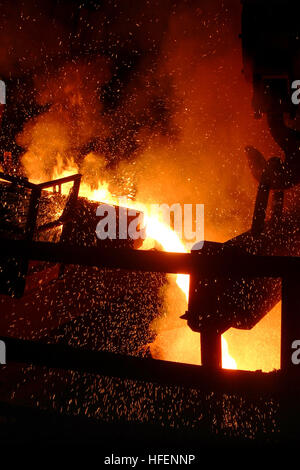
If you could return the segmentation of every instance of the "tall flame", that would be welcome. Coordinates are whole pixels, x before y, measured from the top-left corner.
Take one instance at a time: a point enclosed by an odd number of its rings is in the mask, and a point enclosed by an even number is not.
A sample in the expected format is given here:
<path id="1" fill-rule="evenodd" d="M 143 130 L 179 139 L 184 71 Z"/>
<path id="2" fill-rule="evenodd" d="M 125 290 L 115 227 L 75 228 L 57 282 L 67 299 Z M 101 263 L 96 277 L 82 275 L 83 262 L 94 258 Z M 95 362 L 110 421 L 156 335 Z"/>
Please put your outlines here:
<path id="1" fill-rule="evenodd" d="M 38 105 L 47 110 L 32 119 L 27 119 L 16 143 L 26 150 L 21 160 L 30 181 L 43 181 L 79 171 L 74 161 L 80 162 L 80 171 L 84 176 L 80 195 L 108 203 L 116 203 L 113 189 L 121 174 L 130 174 L 138 195 L 136 199 L 142 202 L 159 202 L 163 191 L 164 201 L 201 202 L 208 208 L 205 228 L 208 239 L 223 242 L 248 229 L 257 186 L 247 166 L 239 156 L 245 146 L 259 142 L 260 150 L 264 155 L 281 154 L 279 148 L 271 137 L 266 119 L 254 120 L 251 100 L 252 85 L 246 82 L 241 73 L 241 56 L 237 38 L 240 26 L 236 16 L 216 14 L 214 2 L 206 2 L 212 4 L 212 9 L 181 8 L 170 16 L 167 29 L 159 42 L 160 55 L 147 54 L 116 81 L 119 71 L 123 70 L 124 57 L 117 52 L 122 40 L 113 55 L 112 64 L 99 55 L 70 61 L 58 67 L 52 66 L 34 76 L 35 99 Z M 160 343 L 156 357 L 195 363 L 199 363 L 199 336 L 174 318 L 173 311 L 179 316 L 186 308 L 188 292 L 188 276 L 169 277 L 164 289 L 164 313 L 152 351 Z M 279 367 L 280 349 L 280 308 L 278 306 L 250 331 L 231 329 L 223 335 L 223 366 L 233 366 L 226 359 L 226 340 L 239 368 L 254 370 L 261 368 L 266 371 Z M 185 248 L 172 232 L 160 226 L 160 220 L 148 220 L 148 238 L 143 245 L 145 249 L 151 247 L 150 235 L 166 250 L 183 252 Z M 141 36 L 133 34 L 137 42 L 134 47 L 146 52 L 143 33 L 140 28 Z M 107 160 L 112 166 L 117 162 L 118 173 L 106 168 Z M 110 97 L 115 85 L 120 88 L 112 101 Z M 96 155 L 82 156 L 91 148 L 95 149 Z M 137 208 L 146 212 L 147 204 L 138 204 Z M 105 153 L 108 159 L 101 162 L 101 153 Z M 182 24 L 189 33 L 182 35 Z M 202 15 L 208 27 L 203 29 Z M 112 87 L 107 87 L 113 73 Z M 105 99 L 98 99 L 103 90 Z M 155 23 L 155 42 L 158 37 Z M 156 66 L 150 65 L 153 58 Z M 123 194 L 131 193 L 124 189 Z"/>
<path id="2" fill-rule="evenodd" d="M 126 207 L 133 209 L 138 210 L 144 213 L 144 219 L 146 234 L 146 238 L 142 246 L 144 249 L 151 246 L 151 243 L 156 242 L 162 247 L 164 251 L 170 252 L 187 253 L 188 251 L 176 232 L 171 227 L 161 220 L 157 214 L 153 215 L 149 209 L 149 205 L 126 198 Z M 109 189 L 109 183 L 103 180 L 96 189 L 92 189 L 88 183 L 83 182 L 80 187 L 79 196 L 86 197 L 92 200 L 104 203 L 113 204 L 117 205 L 119 202 L 119 198 L 113 196 Z M 57 157 L 57 163 L 52 172 L 51 179 L 62 178 L 77 173 L 79 169 L 73 160 L 69 159 L 65 162 L 59 154 Z M 237 369 L 236 363 L 229 353 L 227 341 L 222 336 L 222 368 Z M 185 294 L 185 310 L 187 307 L 189 292 L 189 275 L 177 274 L 175 278 L 177 286 Z M 192 334 L 198 337 L 199 335 L 190 331 L 187 325 L 182 327 L 181 339 Z M 72 183 L 63 185 L 62 192 L 67 194 Z M 197 349 L 200 349 L 200 344 L 197 337 Z M 190 345 L 187 337 L 187 342 L 186 347 L 188 350 Z M 37 179 L 34 179 L 35 184 L 41 182 Z M 200 362 L 195 358 L 192 362 Z"/>

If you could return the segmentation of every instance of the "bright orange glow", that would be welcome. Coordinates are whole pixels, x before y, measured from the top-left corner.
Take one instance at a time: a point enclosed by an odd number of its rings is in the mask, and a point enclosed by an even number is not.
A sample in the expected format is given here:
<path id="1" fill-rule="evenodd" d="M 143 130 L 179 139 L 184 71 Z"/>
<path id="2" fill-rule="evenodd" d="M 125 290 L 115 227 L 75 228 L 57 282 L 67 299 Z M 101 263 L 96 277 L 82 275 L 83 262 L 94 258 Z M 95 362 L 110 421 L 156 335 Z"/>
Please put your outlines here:
<path id="1" fill-rule="evenodd" d="M 164 251 L 184 253 L 188 251 L 176 233 L 160 219 L 158 214 L 153 215 L 148 205 L 126 198 L 126 207 L 144 212 L 144 217 L 146 232 L 146 238 L 142 246 L 143 250 L 153 246 L 155 242 L 162 247 Z M 184 356 L 184 362 L 200 363 L 200 345 L 199 334 L 192 332 L 187 325 L 178 329 L 176 339 L 172 341 L 173 345 L 173 354 L 169 355 L 169 360 L 177 360 L 176 351 L 185 351 Z M 105 180 L 98 185 L 97 189 L 92 189 L 90 185 L 84 182 L 80 186 L 79 196 L 88 198 L 92 200 L 110 204 L 118 205 L 119 199 L 113 196 L 109 190 L 109 185 Z M 63 160 L 59 154 L 57 157 L 57 163 L 51 175 L 51 179 L 58 179 L 78 173 L 79 169 L 73 160 L 68 159 L 65 164 Z M 222 336 L 222 368 L 237 369 L 236 363 L 229 353 L 228 346 L 226 339 Z M 184 293 L 185 299 L 185 310 L 187 309 L 189 290 L 189 275 L 179 274 L 175 275 L 176 283 L 180 290 Z M 62 193 L 67 195 L 73 183 L 62 184 Z M 196 350 L 190 354 L 186 351 L 191 351 L 192 349 Z M 35 184 L 41 181 L 34 179 Z M 91 159 L 91 153 L 86 158 Z"/>
<path id="2" fill-rule="evenodd" d="M 180 15 L 171 15 L 167 33 L 161 43 L 161 55 L 155 67 L 149 67 L 148 59 L 138 64 L 137 82 L 132 78 L 121 91 L 117 107 L 112 113 L 107 113 L 99 92 L 111 80 L 111 68 L 106 58 L 82 59 L 36 74 L 34 86 L 36 103 L 45 109 L 39 115 L 27 120 L 17 139 L 17 145 L 26 150 L 22 158 L 22 165 L 29 180 L 39 182 L 80 172 L 83 176 L 79 195 L 110 204 L 118 204 L 115 194 L 129 194 L 127 205 L 143 211 L 146 217 L 147 237 L 142 248 L 149 249 L 155 247 L 170 251 L 186 252 L 186 248 L 173 231 L 161 225 L 161 220 L 152 218 L 147 211 L 150 203 L 203 203 L 205 207 L 205 239 L 222 243 L 250 229 L 257 184 L 243 156 L 245 145 L 257 146 L 262 154 L 283 156 L 282 151 L 271 136 L 266 118 L 253 119 L 252 86 L 241 73 L 241 54 L 238 36 L 240 25 L 236 18 L 231 22 L 228 17 L 217 29 L 219 34 L 210 36 L 209 41 L 203 41 L 202 23 L 192 9 L 183 13 L 180 8 Z M 163 305 L 157 319 L 151 326 L 158 335 L 151 347 L 153 357 L 185 362 L 200 363 L 199 334 L 192 332 L 180 318 L 187 308 L 189 276 L 169 276 L 162 290 Z M 260 369 L 267 371 L 278 367 L 280 346 L 280 311 L 278 306 L 250 331 L 231 329 L 223 335 L 223 367 L 236 366 L 240 369 Z M 189 33 L 182 35 L 182 27 Z M 224 35 L 226 42 L 219 41 Z M 62 191 L 68 190 L 64 184 Z"/>
<path id="3" fill-rule="evenodd" d="M 222 338 L 222 367 L 228 369 L 237 369 L 237 365 L 235 360 L 229 353 L 228 344 L 223 335 Z"/>

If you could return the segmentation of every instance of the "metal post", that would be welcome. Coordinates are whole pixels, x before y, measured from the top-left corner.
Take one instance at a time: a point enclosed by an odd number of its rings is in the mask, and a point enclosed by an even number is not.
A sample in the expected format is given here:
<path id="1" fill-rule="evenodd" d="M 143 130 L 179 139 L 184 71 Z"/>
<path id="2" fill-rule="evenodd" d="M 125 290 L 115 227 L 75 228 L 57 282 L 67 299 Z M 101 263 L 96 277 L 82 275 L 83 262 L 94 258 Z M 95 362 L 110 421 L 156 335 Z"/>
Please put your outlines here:
<path id="1" fill-rule="evenodd" d="M 281 430 L 283 439 L 290 441 L 299 441 L 300 406 L 299 397 L 297 390 L 300 378 L 300 364 L 293 363 L 292 358 L 293 350 L 292 345 L 295 340 L 300 340 L 300 296 L 299 292 L 300 284 L 300 276 L 294 273 L 283 276 L 282 283 L 282 314 L 281 337 L 281 362 L 282 378 L 284 382 L 281 400 Z"/>
<path id="2" fill-rule="evenodd" d="M 292 275 L 286 275 L 282 280 L 282 314 L 281 337 L 281 369 L 284 371 L 294 370 L 298 369 L 300 378 L 300 365 L 293 364 L 292 359 L 292 352 L 293 354 L 292 343 L 296 340 L 300 340 L 300 295 L 299 291 L 300 287 L 300 273 L 298 277 L 294 272 Z"/>
<path id="3" fill-rule="evenodd" d="M 201 334 L 201 362 L 203 366 L 212 367 L 210 368 L 220 369 L 222 366 L 222 360 L 221 339 L 221 335 L 217 334 L 213 331 L 206 331 Z"/>
<path id="4" fill-rule="evenodd" d="M 27 217 L 27 222 L 25 232 L 26 230 L 26 236 L 25 234 L 26 240 L 28 240 L 29 241 L 33 239 L 36 226 L 39 204 L 41 193 L 41 189 L 37 187 L 33 189 L 32 189 Z"/>

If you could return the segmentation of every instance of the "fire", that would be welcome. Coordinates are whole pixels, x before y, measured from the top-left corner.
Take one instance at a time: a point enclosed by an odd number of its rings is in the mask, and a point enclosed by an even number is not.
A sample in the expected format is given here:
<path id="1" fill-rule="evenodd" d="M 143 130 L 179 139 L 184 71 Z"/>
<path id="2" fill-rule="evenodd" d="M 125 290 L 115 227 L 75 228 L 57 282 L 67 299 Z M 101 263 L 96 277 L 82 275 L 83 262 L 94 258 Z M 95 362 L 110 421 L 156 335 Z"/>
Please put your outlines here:
<path id="1" fill-rule="evenodd" d="M 25 122 L 16 142 L 25 152 L 21 160 L 26 174 L 35 183 L 80 172 L 84 175 L 79 195 L 112 204 L 117 203 L 110 181 L 113 171 L 106 168 L 106 163 L 118 168 L 117 183 L 120 172 L 125 169 L 131 175 L 138 193 L 134 201 L 129 198 L 129 203 L 146 214 L 148 236 L 142 248 L 150 248 L 154 238 L 164 250 L 185 252 L 185 247 L 172 231 L 161 225 L 161 220 L 153 220 L 147 210 L 148 201 L 158 202 L 164 193 L 164 201 L 200 202 L 209 208 L 205 226 L 207 240 L 223 242 L 248 229 L 257 187 L 242 156 L 245 145 L 259 143 L 263 155 L 277 155 L 280 150 L 270 137 L 267 120 L 253 120 L 252 97 L 252 85 L 246 82 L 241 73 L 241 54 L 238 36 L 240 25 L 235 17 L 231 20 L 226 12 L 226 21 L 217 18 L 214 7 L 208 11 L 207 37 L 197 14 L 188 8 L 171 15 L 163 42 L 157 40 L 155 27 L 155 41 L 161 45 L 160 55 L 146 53 L 145 35 L 132 33 L 138 50 L 145 51 L 145 60 L 138 60 L 135 66 L 130 66 L 127 74 L 121 73 L 119 84 L 118 71 L 124 70 L 124 55 L 118 53 L 122 40 L 111 58 L 86 54 L 78 59 L 59 65 L 51 59 L 51 67 L 39 67 L 40 73 L 33 73 L 35 101 L 43 111 Z M 271 370 L 279 367 L 280 333 L 280 311 L 278 306 L 250 331 L 230 329 L 223 335 L 223 367 L 233 367 L 230 354 L 234 356 L 238 368 Z M 159 345 L 157 357 L 185 362 L 199 363 L 199 335 L 192 332 L 178 317 L 187 307 L 189 276 L 170 276 L 166 304 L 169 312 L 174 312 L 171 321 L 166 314 L 159 326 L 157 340 L 151 351 Z M 182 34 L 182 24 L 189 34 Z M 116 96 L 109 102 L 116 86 Z M 96 154 L 86 155 L 92 148 Z M 99 98 L 103 90 L 105 99 Z"/>
<path id="2" fill-rule="evenodd" d="M 158 243 L 162 247 L 164 251 L 170 252 L 187 253 L 188 251 L 176 233 L 157 216 L 159 215 L 153 215 L 149 209 L 149 205 L 126 198 L 126 207 L 133 209 L 138 210 L 143 212 L 146 232 L 146 238 L 142 246 L 143 250 L 153 246 L 154 242 Z M 109 189 L 109 183 L 105 180 L 98 183 L 98 187 L 94 189 L 87 183 L 83 181 L 80 187 L 79 196 L 88 198 L 95 201 L 118 205 L 119 199 L 112 194 Z M 193 337 L 193 342 L 196 346 L 197 353 L 194 356 L 193 360 L 187 359 L 187 362 L 200 363 L 200 349 L 199 334 L 191 332 L 187 324 L 181 328 L 180 334 L 174 344 L 175 348 L 190 349 L 190 338 Z M 52 171 L 51 179 L 57 179 L 72 175 L 79 172 L 79 168 L 72 159 L 67 159 L 65 162 L 59 153 L 57 156 L 57 163 Z M 236 369 L 237 365 L 235 361 L 230 355 L 226 339 L 222 336 L 222 367 L 229 369 Z M 185 297 L 185 302 L 184 311 L 187 307 L 189 294 L 189 275 L 175 274 L 176 284 L 183 293 Z M 71 183 L 62 186 L 62 193 L 67 194 L 70 189 Z M 87 160 L 92 159 L 92 154 L 86 156 Z M 37 179 L 34 179 L 35 184 L 41 182 Z M 175 275 L 168 275 L 171 279 Z M 176 312 L 179 316 L 182 312 Z"/>
<path id="3" fill-rule="evenodd" d="M 171 228 L 165 225 L 154 218 L 146 218 L 147 232 L 147 236 L 158 241 L 162 246 L 165 251 L 172 252 L 179 252 L 184 253 L 188 251 L 175 232 L 171 230 Z M 237 369 L 237 365 L 235 361 L 229 353 L 228 344 L 225 338 L 222 335 L 222 367 L 228 369 Z M 178 274 L 176 277 L 176 283 L 180 289 L 184 292 L 186 300 L 186 306 L 188 302 L 189 290 L 189 276 L 187 275 Z M 181 333 L 181 338 L 192 335 L 197 337 L 196 349 L 199 350 L 200 343 L 198 337 L 200 335 L 191 332 L 188 326 L 183 326 Z M 188 337 L 185 346 L 186 350 L 190 348 L 186 346 L 189 342 L 188 343 Z M 183 330 L 188 330 L 188 333 L 183 333 Z M 198 359 L 191 361 L 198 363 Z M 200 358 L 199 351 L 198 353 Z"/>
<path id="4" fill-rule="evenodd" d="M 235 359 L 232 357 L 231 356 L 229 352 L 228 344 L 223 335 L 222 337 L 222 343 L 221 341 L 222 347 L 222 367 L 228 369 L 237 369 L 237 365 Z"/>

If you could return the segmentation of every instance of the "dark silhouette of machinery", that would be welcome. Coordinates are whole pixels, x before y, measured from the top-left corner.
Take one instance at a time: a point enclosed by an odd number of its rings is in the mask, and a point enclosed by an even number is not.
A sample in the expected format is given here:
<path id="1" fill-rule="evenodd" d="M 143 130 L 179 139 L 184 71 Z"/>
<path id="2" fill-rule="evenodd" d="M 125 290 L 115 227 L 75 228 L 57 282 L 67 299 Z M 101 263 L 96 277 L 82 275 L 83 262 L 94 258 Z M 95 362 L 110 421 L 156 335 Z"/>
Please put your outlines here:
<path id="1" fill-rule="evenodd" d="M 154 396 L 154 404 L 158 403 L 158 425 L 164 424 L 162 436 L 156 426 L 152 430 L 161 442 L 169 432 L 163 417 L 171 415 L 172 432 L 178 411 L 178 384 L 185 389 L 183 397 L 187 404 L 187 423 L 194 423 L 192 404 L 194 400 L 197 414 L 203 401 L 203 431 L 199 434 L 198 420 L 193 434 L 185 424 L 178 436 L 180 447 L 186 442 L 189 449 L 194 441 L 196 446 L 216 429 L 220 437 L 226 423 L 222 448 L 229 443 L 229 431 L 238 426 L 237 415 L 241 417 L 243 434 L 249 423 L 252 442 L 256 416 L 272 420 L 272 428 L 267 436 L 274 440 L 274 416 L 280 415 L 280 430 L 290 443 L 292 438 L 299 442 L 299 372 L 290 359 L 292 341 L 300 335 L 299 315 L 300 305 L 298 292 L 299 276 L 299 224 L 296 216 L 283 211 L 284 190 L 297 184 L 300 179 L 298 168 L 299 133 L 285 125 L 285 112 L 295 117 L 297 109 L 291 102 L 291 82 L 299 78 L 299 45 L 297 27 L 300 5 L 290 0 L 244 0 L 242 34 L 244 73 L 253 84 L 255 117 L 267 116 L 271 133 L 285 154 L 284 160 L 274 157 L 267 160 L 255 147 L 247 147 L 246 151 L 252 172 L 259 182 L 252 225 L 249 231 L 223 244 L 206 242 L 199 253 L 167 253 L 151 251 L 133 250 L 134 246 L 120 247 L 119 240 L 107 246 L 95 237 L 95 208 L 90 200 L 87 204 L 78 195 L 80 175 L 36 185 L 16 176 L 0 174 L 0 194 L 3 202 L 0 227 L 0 297 L 2 314 L 12 317 L 13 330 L 4 324 L 0 339 L 7 345 L 7 363 L 12 365 L 5 378 L 18 380 L 16 365 L 28 364 L 30 376 L 23 373 L 16 401 L 10 392 L 0 397 L 1 439 L 16 442 L 11 428 L 21 429 L 22 441 L 32 428 L 37 436 L 62 436 L 68 428 L 78 443 L 78 430 L 91 443 L 90 436 L 103 443 L 109 434 L 115 446 L 116 432 L 130 446 L 134 430 L 139 437 L 143 428 L 133 427 L 132 413 L 126 427 L 122 428 L 124 415 L 119 412 L 118 394 L 122 403 L 121 382 L 125 378 L 126 397 L 132 400 L 140 394 L 141 382 Z M 86 334 L 78 335 L 78 325 L 64 308 L 70 302 L 72 310 L 79 310 L 72 286 L 78 284 L 78 271 L 85 278 L 87 267 L 91 270 L 86 298 L 100 282 L 98 271 L 105 269 L 116 271 L 111 284 L 119 285 L 118 274 L 119 270 L 190 274 L 190 294 L 188 311 L 185 316 L 190 327 L 201 334 L 202 366 L 172 363 L 96 349 L 92 334 L 89 344 Z M 220 370 L 221 333 L 230 327 L 252 328 L 281 297 L 280 277 L 282 282 L 281 370 L 269 372 L 229 371 Z M 99 375 L 104 377 L 105 401 L 107 396 L 116 403 L 113 424 L 82 421 L 79 411 L 87 394 L 77 387 L 76 380 L 84 387 L 93 375 L 97 375 L 94 390 L 100 387 Z M 59 307 L 43 313 L 44 295 L 35 303 L 29 304 L 27 312 L 34 317 L 33 328 L 26 314 L 26 288 L 33 266 L 40 282 L 48 264 L 58 266 L 51 276 L 58 276 L 63 264 L 66 268 L 60 288 L 49 295 L 48 304 L 60 293 Z M 56 373 L 62 377 L 62 387 L 76 392 L 76 416 L 65 415 L 52 413 L 55 393 L 60 396 L 59 381 L 55 382 Z M 40 218 L 39 209 L 47 216 L 47 198 L 44 190 L 73 182 L 73 190 L 64 198 L 53 196 L 54 203 L 59 205 L 59 215 L 52 211 L 51 220 Z M 70 345 L 68 333 L 52 335 L 54 330 L 68 322 L 76 347 Z M 102 311 L 110 326 L 115 327 L 114 311 L 110 306 Z M 48 419 L 44 412 L 46 387 L 51 393 Z M 93 307 L 86 301 L 81 309 L 91 311 L 91 330 L 95 328 Z M 42 406 L 39 412 L 39 400 L 32 399 L 37 388 L 41 390 Z M 107 378 L 117 378 L 117 395 L 110 386 Z M 30 407 L 19 406 L 28 394 L 30 390 Z M 157 384 L 167 385 L 167 393 L 157 393 Z M 144 440 L 149 445 L 149 426 L 146 422 Z M 270 216 L 265 215 L 271 194 L 272 198 Z M 174 388 L 174 399 L 169 407 L 166 397 L 172 394 Z M 140 291 L 137 295 L 143 303 L 149 301 Z M 57 230 L 59 234 L 58 242 L 49 235 Z M 116 291 L 117 304 L 126 303 Z M 75 265 L 71 282 L 68 267 Z M 138 323 L 144 323 L 138 309 Z M 15 306 L 22 305 L 17 317 Z M 99 403 L 92 395 L 98 413 Z M 129 331 L 128 323 L 124 321 L 124 330 Z M 174 434 L 170 434 L 169 443 L 173 443 Z M 106 329 L 99 331 L 106 339 Z M 290 255 L 275 259 L 273 255 Z M 196 401 L 194 393 L 198 388 L 199 394 Z M 104 293 L 100 286 L 98 298 Z M 233 407 L 232 419 L 227 419 Z M 22 298 L 12 300 L 8 295 Z M 216 445 L 215 434 L 211 444 Z M 69 443 L 68 434 L 63 438 Z M 190 440 L 195 431 L 195 440 Z M 101 438 L 97 433 L 101 428 Z"/>
<path id="2" fill-rule="evenodd" d="M 259 182 L 251 229 L 247 232 L 223 244 L 206 242 L 201 252 L 205 254 L 231 254 L 234 259 L 235 254 L 278 255 L 300 255 L 299 221 L 296 213 L 292 215 L 283 211 L 284 201 L 284 190 L 297 185 L 300 181 L 300 132 L 288 126 L 285 121 L 287 116 L 295 119 L 298 109 L 292 102 L 292 83 L 300 77 L 300 33 L 299 24 L 300 6 L 299 2 L 277 0 L 273 1 L 243 0 L 242 33 L 243 72 L 246 78 L 253 86 L 253 107 L 256 119 L 266 116 L 271 135 L 283 151 L 284 159 L 277 157 L 265 158 L 258 149 L 251 146 L 245 148 L 249 164 L 253 175 Z M 220 366 L 221 334 L 230 327 L 250 329 L 281 299 L 281 283 L 279 279 L 266 278 L 262 279 L 237 279 L 223 278 L 207 279 L 192 277 L 190 285 L 188 310 L 184 316 L 192 330 L 202 333 L 202 359 L 205 363 Z M 267 210 L 272 194 L 271 213 L 267 220 Z"/>
<path id="3" fill-rule="evenodd" d="M 291 216 L 283 211 L 284 201 L 284 190 L 294 186 L 300 181 L 300 132 L 287 126 L 285 122 L 286 113 L 292 118 L 296 116 L 298 108 L 293 104 L 291 98 L 293 81 L 300 78 L 300 41 L 297 21 L 300 11 L 300 5 L 293 1 L 288 2 L 281 0 L 271 1 L 245 0 L 243 4 L 242 23 L 242 31 L 243 71 L 246 79 L 251 81 L 253 88 L 253 107 L 256 118 L 266 115 L 271 135 L 284 152 L 284 160 L 277 157 L 265 158 L 256 148 L 248 146 L 245 150 L 253 175 L 259 182 L 251 229 L 247 232 L 222 244 L 207 241 L 201 250 L 202 254 L 231 254 L 233 259 L 238 254 L 264 255 L 300 255 L 299 224 L 295 215 Z M 191 275 L 188 310 L 184 316 L 192 330 L 202 333 L 202 359 L 207 364 L 220 365 L 221 334 L 231 327 L 251 329 L 281 298 L 281 283 L 279 279 L 268 278 L 260 279 L 246 279 L 222 278 L 206 279 Z M 8 220 L 10 238 L 32 240 L 35 233 L 47 232 L 55 227 L 61 227 L 60 243 L 71 244 L 72 220 L 78 220 L 80 213 L 74 211 L 78 203 L 78 193 L 81 175 L 71 177 L 36 185 L 17 177 L 10 177 L 12 194 L 17 187 L 21 187 L 24 195 L 27 191 L 28 215 L 22 235 L 18 234 L 18 225 Z M 61 216 L 57 219 L 37 226 L 37 213 L 42 190 L 72 182 L 73 186 Z M 0 274 L 3 280 L 1 293 L 19 297 L 23 295 L 28 274 L 28 261 L 24 255 L 24 259 L 7 257 L 0 259 L 0 265 L 5 268 Z M 82 212 L 82 224 L 85 228 L 80 232 L 91 231 L 95 242 L 94 223 Z M 271 194 L 272 198 L 271 211 L 268 220 L 266 215 Z M 8 228 L 2 224 L 1 229 L 5 236 Z"/>

